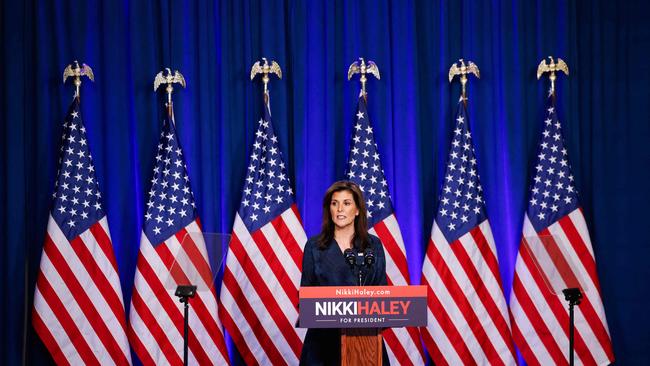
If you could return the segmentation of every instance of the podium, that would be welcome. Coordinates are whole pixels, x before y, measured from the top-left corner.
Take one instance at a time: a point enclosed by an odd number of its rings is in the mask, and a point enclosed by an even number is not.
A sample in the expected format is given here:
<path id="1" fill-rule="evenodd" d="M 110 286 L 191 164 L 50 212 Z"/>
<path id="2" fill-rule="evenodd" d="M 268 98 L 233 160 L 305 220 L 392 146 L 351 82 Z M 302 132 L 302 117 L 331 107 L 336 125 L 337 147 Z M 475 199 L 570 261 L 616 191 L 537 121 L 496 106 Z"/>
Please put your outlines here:
<path id="1" fill-rule="evenodd" d="M 410 326 L 425 326 L 427 322 L 426 298 L 427 294 L 426 286 L 325 286 L 321 287 L 301 287 L 299 293 L 299 327 L 304 328 L 341 328 L 341 366 L 359 365 L 381 365 L 383 342 L 381 331 L 386 328 Z"/>
<path id="2" fill-rule="evenodd" d="M 381 329 L 377 328 L 341 328 L 341 366 L 366 365 L 382 365 L 383 338 L 381 334 Z"/>

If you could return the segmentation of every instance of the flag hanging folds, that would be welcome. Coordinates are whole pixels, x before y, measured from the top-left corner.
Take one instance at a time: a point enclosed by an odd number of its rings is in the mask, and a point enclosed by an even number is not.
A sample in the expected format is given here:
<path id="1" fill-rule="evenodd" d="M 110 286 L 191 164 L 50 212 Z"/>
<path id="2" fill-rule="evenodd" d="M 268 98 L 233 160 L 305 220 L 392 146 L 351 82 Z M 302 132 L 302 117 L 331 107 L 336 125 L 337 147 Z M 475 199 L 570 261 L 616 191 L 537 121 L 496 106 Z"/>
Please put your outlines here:
<path id="1" fill-rule="evenodd" d="M 530 192 L 528 207 L 525 213 L 522 238 L 517 259 L 510 304 L 514 340 L 529 365 L 567 364 L 569 357 L 569 322 L 568 305 L 559 289 L 554 289 L 553 283 L 560 283 L 560 287 L 572 287 L 579 282 L 584 296 L 581 303 L 575 307 L 575 364 L 602 365 L 611 363 L 614 359 L 609 332 L 600 293 L 594 255 L 586 223 L 578 199 L 559 120 L 556 114 L 554 93 L 549 99 Z"/>
<path id="2" fill-rule="evenodd" d="M 389 285 L 408 285 L 410 281 L 406 257 L 405 248 L 398 223 L 394 213 L 377 146 L 374 137 L 367 110 L 366 99 L 360 94 L 356 115 L 357 121 L 354 128 L 347 170 L 348 179 L 358 184 L 363 191 L 368 213 L 368 224 L 370 233 L 379 237 L 383 245 L 386 257 L 386 271 Z M 396 365 L 424 365 L 424 357 L 418 329 L 414 327 L 406 328 L 390 328 L 382 331 L 391 364 Z"/>
<path id="3" fill-rule="evenodd" d="M 167 285 L 172 267 L 181 260 L 194 266 L 182 269 L 183 275 L 190 276 L 189 270 L 197 272 L 198 290 L 195 297 L 189 300 L 189 315 L 188 360 L 191 364 L 210 365 L 223 365 L 229 362 L 221 324 L 218 318 L 218 308 L 206 246 L 201 230 L 200 224 L 182 150 L 176 134 L 172 107 L 170 107 L 163 122 L 147 201 L 131 303 L 129 337 L 131 345 L 144 365 L 164 364 L 181 365 L 183 361 L 183 349 L 184 321 L 183 306 L 175 295 L 175 289 Z"/>
<path id="4" fill-rule="evenodd" d="M 125 365 L 132 363 L 126 331 L 124 305 L 116 261 L 110 237 L 107 219 L 101 201 L 101 196 L 83 122 L 80 113 L 80 100 L 75 97 L 65 118 L 56 184 L 35 291 L 32 318 L 33 326 L 57 364 L 110 364 Z"/>
<path id="5" fill-rule="evenodd" d="M 474 149 L 469 128 L 465 103 L 460 99 L 456 115 L 456 121 L 440 199 L 422 269 L 422 283 L 428 287 L 428 325 L 421 329 L 423 340 L 435 364 L 467 365 L 472 364 L 511 365 L 516 364 L 506 303 L 499 273 L 496 249 L 485 207 L 477 167 Z"/>
<path id="6" fill-rule="evenodd" d="M 264 117 L 259 122 L 251 154 L 240 207 L 236 215 L 226 260 L 220 296 L 220 315 L 225 327 L 247 364 L 273 365 L 298 364 L 302 347 L 305 331 L 294 327 L 298 318 L 298 293 L 301 275 L 303 250 L 307 239 L 297 210 L 277 139 L 272 126 L 269 95 L 265 93 Z"/>

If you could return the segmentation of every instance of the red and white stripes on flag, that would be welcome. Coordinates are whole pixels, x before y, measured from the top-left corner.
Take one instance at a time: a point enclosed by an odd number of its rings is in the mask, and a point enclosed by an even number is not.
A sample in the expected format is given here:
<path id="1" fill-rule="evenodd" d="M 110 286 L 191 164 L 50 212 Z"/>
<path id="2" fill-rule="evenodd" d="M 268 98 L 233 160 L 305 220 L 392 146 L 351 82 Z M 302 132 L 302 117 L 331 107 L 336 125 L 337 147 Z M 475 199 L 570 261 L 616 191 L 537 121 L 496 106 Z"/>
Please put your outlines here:
<path id="1" fill-rule="evenodd" d="M 569 357 L 568 351 L 569 341 L 568 327 L 569 323 L 568 305 L 561 294 L 555 294 L 549 286 L 548 273 L 543 273 L 543 268 L 549 268 L 548 264 L 559 259 L 565 263 L 563 270 L 558 270 L 562 275 L 562 281 L 569 283 L 580 282 L 584 296 L 580 304 L 574 307 L 575 323 L 574 343 L 576 364 L 594 365 L 604 365 L 612 363 L 614 358 L 597 276 L 593 250 L 586 224 L 581 209 L 577 209 L 543 230 L 536 233 L 527 214 L 525 218 L 522 242 L 517 259 L 510 304 L 514 339 L 527 363 L 531 365 L 567 364 Z M 531 245 L 525 241 L 536 236 L 543 236 L 545 251 L 520 249 L 525 245 Z M 573 270 L 567 263 L 573 263 Z"/>
<path id="2" fill-rule="evenodd" d="M 55 188 L 36 285 L 32 315 L 32 324 L 57 364 L 64 365 L 88 364 L 123 365 L 131 364 L 131 356 L 127 338 L 123 299 L 117 265 L 113 250 L 106 215 L 101 204 L 101 194 L 96 177 L 85 128 L 81 118 L 79 97 L 75 97 L 68 110 L 64 123 Z"/>
<path id="3" fill-rule="evenodd" d="M 183 363 L 184 349 L 184 306 L 175 295 L 176 284 L 190 284 L 198 286 L 196 296 L 189 299 L 188 360 L 191 364 L 209 365 L 213 364 L 220 365 L 229 364 L 229 359 L 221 326 L 218 316 L 218 309 L 211 268 L 204 237 L 200 225 L 183 153 L 177 138 L 171 105 L 169 105 L 167 116 L 163 123 L 148 196 L 131 302 L 129 337 L 131 345 L 144 365 L 166 364 L 179 365 Z"/>
<path id="4" fill-rule="evenodd" d="M 131 364 L 130 350 L 126 334 L 124 308 L 116 261 L 113 253 L 107 221 L 103 218 L 73 240 L 68 241 L 54 219 L 50 215 L 36 287 L 32 320 L 34 328 L 47 347 L 56 363 L 60 365 L 91 364 L 107 364 L 126 365 Z"/>
<path id="5" fill-rule="evenodd" d="M 346 175 L 348 179 L 358 184 L 363 193 L 367 209 L 369 232 L 379 237 L 383 245 L 386 258 L 386 268 L 388 285 L 406 285 L 410 284 L 405 248 L 398 223 L 396 219 L 382 165 L 378 147 L 375 141 L 374 135 L 367 109 L 367 100 L 361 91 L 358 100 L 356 119 L 350 145 L 350 151 Z M 403 327 L 386 329 L 383 334 L 387 351 L 391 364 L 414 365 L 424 365 L 424 355 L 418 329 L 413 327 Z"/>
<path id="6" fill-rule="evenodd" d="M 501 285 L 496 250 L 489 223 L 486 219 L 479 225 L 453 242 L 449 244 L 435 221 L 423 265 L 423 273 L 422 284 L 428 286 L 428 326 L 421 329 L 422 337 L 431 357 L 436 364 L 450 365 L 471 364 L 510 365 L 515 364 L 506 303 Z"/>
<path id="7" fill-rule="evenodd" d="M 240 207 L 235 218 L 231 240 L 227 254 L 220 296 L 220 318 L 240 353 L 248 365 L 298 365 L 306 330 L 295 328 L 298 317 L 298 293 L 301 277 L 303 252 L 307 238 L 301 223 L 280 149 L 271 119 L 269 94 L 265 91 L 264 98 L 265 105 L 263 118 L 259 120 L 251 153 Z"/>
<path id="8" fill-rule="evenodd" d="M 397 220 L 394 214 L 391 215 L 374 225 L 369 231 L 372 234 L 377 236 L 382 242 L 386 258 L 386 272 L 388 285 L 401 286 L 410 284 L 405 248 Z M 391 328 L 385 329 L 382 333 L 385 341 L 388 354 L 392 364 L 409 365 L 424 365 L 424 356 L 421 344 L 419 328 L 413 327 L 402 327 L 400 328 Z"/>
<path id="9" fill-rule="evenodd" d="M 258 230 L 252 233 L 248 231 L 241 217 L 237 213 L 227 256 L 220 296 L 220 316 L 226 329 L 248 365 L 297 365 L 300 357 L 305 331 L 295 327 L 298 316 L 297 306 L 304 244 L 307 240 L 295 204 Z"/>
<path id="10" fill-rule="evenodd" d="M 169 286 L 170 269 L 178 262 L 193 263 L 202 280 L 200 283 L 194 283 L 198 288 L 196 296 L 190 299 L 189 318 L 188 363 L 205 365 L 211 364 L 218 365 L 228 364 L 229 360 L 219 319 L 216 296 L 213 288 L 208 256 L 198 223 L 194 221 L 155 248 L 143 232 L 141 240 L 131 304 L 129 337 L 133 348 L 144 365 L 166 364 L 181 365 L 183 361 L 183 306 L 174 294 L 175 288 Z"/>
<path id="11" fill-rule="evenodd" d="M 529 202 L 524 221 L 523 233 L 516 264 L 510 303 L 514 339 L 527 363 L 532 365 L 565 364 L 569 361 L 569 322 L 568 305 L 561 292 L 565 288 L 580 287 L 584 297 L 579 305 L 574 307 L 575 323 L 575 359 L 577 364 L 602 365 L 612 363 L 614 358 L 596 271 L 595 259 L 586 223 L 578 201 L 578 195 L 562 134 L 562 128 L 555 109 L 555 95 L 550 93 L 546 115 L 543 125 L 529 195 Z"/>
<path id="12" fill-rule="evenodd" d="M 466 108 L 466 99 L 461 98 L 458 104 L 455 127 L 437 212 L 422 269 L 422 283 L 428 287 L 428 325 L 421 329 L 422 337 L 431 357 L 436 364 L 473 364 L 516 365 L 514 346 L 512 342 L 508 313 L 499 273 L 496 248 L 485 208 Z"/>

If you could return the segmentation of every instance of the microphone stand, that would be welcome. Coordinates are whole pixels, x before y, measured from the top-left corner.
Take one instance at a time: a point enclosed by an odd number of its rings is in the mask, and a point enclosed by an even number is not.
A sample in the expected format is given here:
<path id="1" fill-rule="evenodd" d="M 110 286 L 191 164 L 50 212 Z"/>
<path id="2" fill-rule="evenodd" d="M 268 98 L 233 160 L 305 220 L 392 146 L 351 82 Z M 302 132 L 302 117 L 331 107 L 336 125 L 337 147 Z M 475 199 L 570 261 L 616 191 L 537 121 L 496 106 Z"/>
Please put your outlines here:
<path id="1" fill-rule="evenodd" d="M 362 284 L 362 268 L 360 267 L 358 267 L 358 271 L 359 283 L 358 285 L 361 286 Z"/>
<path id="2" fill-rule="evenodd" d="M 196 294 L 197 286 L 193 285 L 179 285 L 176 290 L 175 295 L 179 297 L 179 301 L 184 304 L 184 345 L 183 364 L 186 366 L 188 365 L 188 342 L 189 326 L 188 322 L 189 312 L 189 298 L 193 298 Z"/>
<path id="3" fill-rule="evenodd" d="M 350 266 L 353 271 L 356 270 L 358 277 L 358 285 L 362 287 L 363 281 L 363 267 L 370 267 L 375 262 L 375 258 L 374 254 L 371 249 L 367 249 L 362 253 L 356 253 L 356 255 L 352 249 L 346 249 L 344 252 L 344 256 L 346 261 Z"/>
<path id="4" fill-rule="evenodd" d="M 569 302 L 569 315 L 570 319 L 569 330 L 569 365 L 574 366 L 574 327 L 575 329 L 574 320 L 574 306 L 579 305 L 583 296 L 579 288 L 569 288 L 562 290 L 562 291 L 565 296 L 565 300 Z"/>
<path id="5" fill-rule="evenodd" d="M 362 284 L 363 275 L 362 270 L 362 266 L 364 265 L 363 260 L 359 261 L 360 254 L 351 249 L 346 249 L 343 254 L 346 262 L 347 262 L 353 272 L 355 272 L 358 277 L 358 285 L 361 286 Z"/>
<path id="6" fill-rule="evenodd" d="M 364 251 L 363 256 L 363 265 L 369 269 L 375 262 L 375 256 L 373 251 L 369 248 L 368 248 Z"/>

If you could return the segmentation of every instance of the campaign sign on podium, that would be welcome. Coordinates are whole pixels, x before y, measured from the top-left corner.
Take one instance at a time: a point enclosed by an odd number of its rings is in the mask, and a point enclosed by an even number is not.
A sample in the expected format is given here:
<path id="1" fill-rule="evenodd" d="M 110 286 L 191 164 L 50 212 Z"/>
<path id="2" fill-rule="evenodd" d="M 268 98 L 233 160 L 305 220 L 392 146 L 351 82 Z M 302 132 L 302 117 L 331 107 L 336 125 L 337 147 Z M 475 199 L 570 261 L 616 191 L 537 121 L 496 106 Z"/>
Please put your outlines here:
<path id="1" fill-rule="evenodd" d="M 427 322 L 427 293 L 426 286 L 322 286 L 320 287 L 301 287 L 299 293 L 299 327 L 304 328 L 386 328 L 410 326 L 425 326 Z"/>

